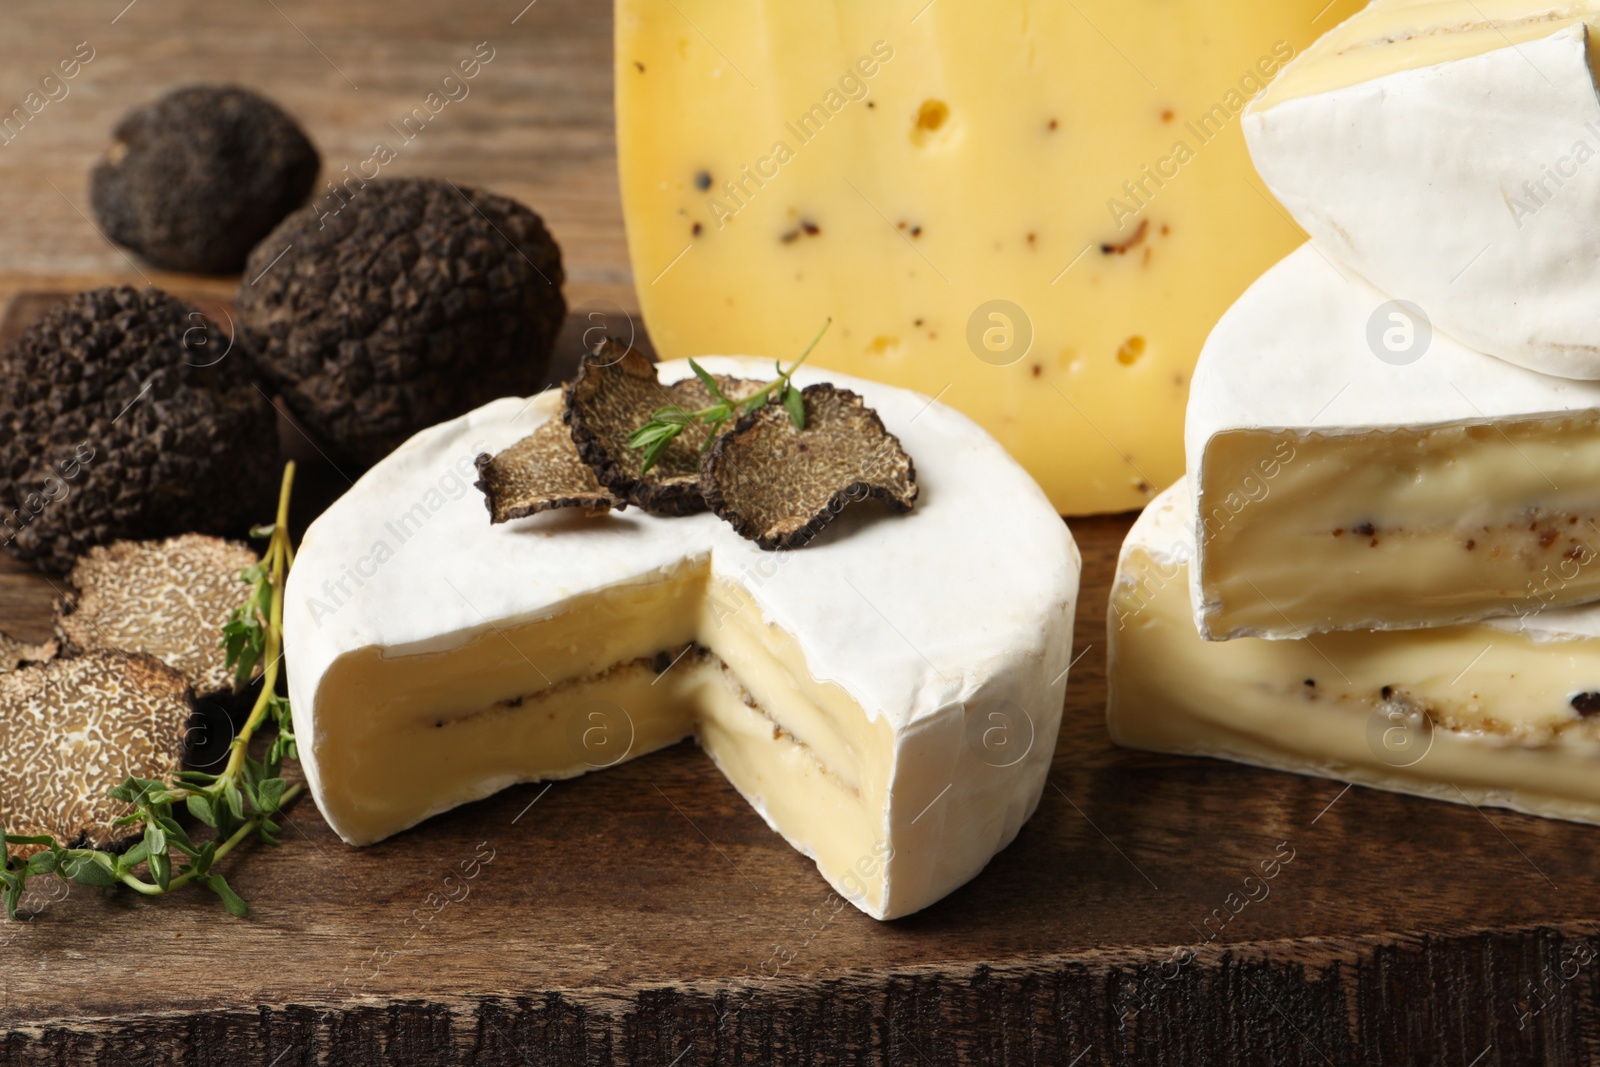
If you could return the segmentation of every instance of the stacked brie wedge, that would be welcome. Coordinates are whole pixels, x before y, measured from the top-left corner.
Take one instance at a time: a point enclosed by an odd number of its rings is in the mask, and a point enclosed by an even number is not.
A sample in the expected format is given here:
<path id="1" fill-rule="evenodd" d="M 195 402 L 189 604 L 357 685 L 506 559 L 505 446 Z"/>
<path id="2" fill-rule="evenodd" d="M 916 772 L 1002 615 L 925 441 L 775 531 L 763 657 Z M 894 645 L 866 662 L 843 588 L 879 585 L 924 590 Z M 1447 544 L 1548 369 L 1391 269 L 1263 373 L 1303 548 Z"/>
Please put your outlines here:
<path id="1" fill-rule="evenodd" d="M 1245 111 L 1245 132 L 1259 173 L 1312 239 L 1263 276 L 1218 323 L 1195 370 L 1186 423 L 1187 478 L 1152 503 L 1125 543 L 1110 606 L 1110 730 L 1121 744 L 1164 751 L 1212 755 L 1450 799 L 1600 823 L 1600 315 L 1600 100 L 1589 52 L 1600 3 L 1377 0 L 1298 57 Z"/>

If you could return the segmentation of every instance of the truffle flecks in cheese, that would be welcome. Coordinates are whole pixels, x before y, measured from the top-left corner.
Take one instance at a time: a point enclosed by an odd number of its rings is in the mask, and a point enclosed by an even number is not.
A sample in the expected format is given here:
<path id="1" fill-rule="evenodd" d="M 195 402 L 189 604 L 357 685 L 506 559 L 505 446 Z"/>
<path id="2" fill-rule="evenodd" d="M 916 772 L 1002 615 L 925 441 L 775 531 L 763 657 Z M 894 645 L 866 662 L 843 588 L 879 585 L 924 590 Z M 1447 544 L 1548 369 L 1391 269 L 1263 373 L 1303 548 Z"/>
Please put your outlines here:
<path id="1" fill-rule="evenodd" d="M 789 359 L 830 315 L 835 323 L 809 362 L 936 395 L 982 424 L 1037 478 L 1061 513 L 1078 514 L 1140 507 L 1181 470 L 1181 414 L 1194 361 L 1213 322 L 1252 279 L 1300 239 L 1252 172 L 1237 128 L 1246 102 L 1319 30 L 1360 7 L 1355 0 L 1081 0 L 1077 3 L 893 4 L 887 2 L 722 4 L 701 0 L 619 0 L 615 56 L 620 180 L 632 268 L 652 342 L 666 358 L 729 350 Z"/>
<path id="2" fill-rule="evenodd" d="M 1589 607 L 1409 632 L 1350 631 L 1300 640 L 1205 642 L 1194 626 L 1185 578 L 1195 549 L 1188 489 L 1181 483 L 1161 495 L 1136 522 L 1121 552 L 1108 615 L 1108 725 L 1114 741 L 1125 746 L 1179 754 L 1210 756 L 1459 802 L 1507 807 L 1542 815 L 1600 823 L 1600 609 Z"/>
<path id="3" fill-rule="evenodd" d="M 1481 354 L 1409 320 L 1408 312 L 1307 245 L 1262 277 L 1217 325 L 1197 367 L 1186 430 L 1191 488 L 1197 492 L 1198 561 L 1194 597 L 1200 628 L 1210 639 L 1240 636 L 1296 637 L 1314 631 L 1435 625 L 1600 599 L 1600 430 L 1600 384 L 1543 376 Z M 1409 337 L 1410 348 L 1390 349 L 1383 336 L 1392 330 Z"/>
<path id="4" fill-rule="evenodd" d="M 474 457 L 507 449 L 560 412 L 560 395 L 503 400 L 418 435 L 373 469 L 307 531 L 288 584 L 284 630 L 299 747 L 316 800 L 334 829 L 351 844 L 372 843 L 437 813 L 519 782 L 574 777 L 694 736 L 740 792 L 854 904 L 880 919 L 906 914 L 928 905 L 976 874 L 1036 807 L 1054 748 L 1069 660 L 1079 561 L 1069 533 L 1033 480 L 965 417 L 917 394 L 804 367 L 794 379 L 801 388 L 826 380 L 859 393 L 915 459 L 922 498 L 908 515 L 868 502 L 846 511 L 804 548 L 764 552 L 711 513 L 662 518 L 631 509 L 598 517 L 554 511 L 493 525 L 471 483 Z M 769 360 L 703 359 L 710 373 L 761 378 Z M 662 365 L 663 382 L 690 376 L 686 363 Z"/>
<path id="5" fill-rule="evenodd" d="M 1376 0 L 1296 58 L 1243 116 L 1245 135 L 1262 178 L 1319 246 L 1389 293 L 1419 305 L 1437 327 L 1474 347 L 1535 370 L 1578 378 L 1600 379 L 1600 321 L 1593 313 L 1593 294 L 1600 283 L 1600 118 L 1590 34 L 1600 15 L 1600 3 L 1538 0 Z"/>

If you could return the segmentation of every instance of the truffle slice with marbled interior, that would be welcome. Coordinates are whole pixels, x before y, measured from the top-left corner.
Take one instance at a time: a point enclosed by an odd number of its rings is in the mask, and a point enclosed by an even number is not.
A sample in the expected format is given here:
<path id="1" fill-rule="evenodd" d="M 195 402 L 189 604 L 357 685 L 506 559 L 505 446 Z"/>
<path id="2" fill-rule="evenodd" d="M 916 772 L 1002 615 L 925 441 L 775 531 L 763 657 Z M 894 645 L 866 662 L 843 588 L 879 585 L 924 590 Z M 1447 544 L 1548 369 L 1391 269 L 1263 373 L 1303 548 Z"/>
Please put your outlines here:
<path id="1" fill-rule="evenodd" d="M 179 768 L 186 725 L 192 710 L 190 686 L 183 674 L 150 655 L 105 649 L 0 674 L 0 823 L 9 835 L 49 835 L 67 847 L 118 848 L 130 842 L 127 828 L 114 825 L 133 809 L 127 803 L 110 799 L 107 792 L 130 777 L 165 780 Z M 12 846 L 17 855 L 37 851 L 39 846 Z"/>
<path id="2" fill-rule="evenodd" d="M 501 523 L 555 509 L 566 508 L 605 510 L 626 508 L 626 503 L 600 484 L 592 469 L 579 458 L 568 428 L 560 419 L 551 419 L 529 435 L 496 455 L 482 454 L 475 460 L 480 479 L 475 485 L 484 493 L 492 523 Z"/>
<path id="3" fill-rule="evenodd" d="M 585 356 L 573 381 L 566 386 L 566 420 L 581 459 L 592 468 L 599 482 L 623 500 L 654 514 L 687 515 L 707 509 L 700 487 L 700 467 L 708 430 L 704 425 L 690 425 L 661 451 L 653 466 L 645 471 L 645 451 L 631 446 L 630 436 L 663 408 L 675 408 L 690 414 L 718 403 L 705 384 L 693 376 L 670 384 L 659 381 L 657 367 L 636 350 L 608 338 Z M 715 379 L 724 396 L 736 403 L 761 390 L 761 382 L 728 377 Z"/>
<path id="4" fill-rule="evenodd" d="M 767 405 L 742 417 L 733 429 L 715 440 L 705 458 L 701 479 L 702 492 L 710 508 L 745 537 L 768 549 L 803 548 L 851 502 L 879 498 L 897 512 L 910 511 L 919 495 L 914 465 L 899 441 L 856 393 L 824 383 L 808 386 L 801 392 L 805 413 L 803 430 L 782 405 Z"/>
<path id="5" fill-rule="evenodd" d="M 157 541 L 121 541 L 94 548 L 79 559 L 69 578 L 76 590 L 57 605 L 56 628 L 64 646 L 72 652 L 111 648 L 152 654 L 188 677 L 199 697 L 216 697 L 233 691 L 233 673 L 226 665 L 220 634 L 231 613 L 249 598 L 252 588 L 241 579 L 242 572 L 259 562 L 255 551 L 240 543 L 194 533 Z"/>

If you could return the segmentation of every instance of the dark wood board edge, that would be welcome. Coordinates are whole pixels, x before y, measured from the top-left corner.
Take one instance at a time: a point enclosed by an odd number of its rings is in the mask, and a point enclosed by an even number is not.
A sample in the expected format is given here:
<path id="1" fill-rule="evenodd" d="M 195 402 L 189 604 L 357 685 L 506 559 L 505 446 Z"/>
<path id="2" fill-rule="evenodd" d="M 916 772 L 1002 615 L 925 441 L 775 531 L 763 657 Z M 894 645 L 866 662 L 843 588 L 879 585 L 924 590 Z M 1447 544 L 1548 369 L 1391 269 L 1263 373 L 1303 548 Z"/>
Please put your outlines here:
<path id="1" fill-rule="evenodd" d="M 878 1064 L 893 1067 L 1030 1064 L 1051 1067 L 1134 1064 L 1167 1065 L 1403 1064 L 1452 1065 L 1589 1064 L 1595 1059 L 1600 935 L 1536 928 L 1361 946 L 1318 945 L 1281 945 L 1254 945 L 1180 968 L 1170 960 L 1097 964 L 1046 959 L 954 973 L 928 967 L 890 975 L 718 990 L 657 988 L 623 999 L 598 993 L 529 990 L 497 997 L 333 1005 L 299 1004 L 197 1014 L 74 1021 L 10 1031 L 0 1045 L 0 1064 L 236 1067 L 339 1064 L 351 1067 L 573 1063 L 601 1065 Z"/>

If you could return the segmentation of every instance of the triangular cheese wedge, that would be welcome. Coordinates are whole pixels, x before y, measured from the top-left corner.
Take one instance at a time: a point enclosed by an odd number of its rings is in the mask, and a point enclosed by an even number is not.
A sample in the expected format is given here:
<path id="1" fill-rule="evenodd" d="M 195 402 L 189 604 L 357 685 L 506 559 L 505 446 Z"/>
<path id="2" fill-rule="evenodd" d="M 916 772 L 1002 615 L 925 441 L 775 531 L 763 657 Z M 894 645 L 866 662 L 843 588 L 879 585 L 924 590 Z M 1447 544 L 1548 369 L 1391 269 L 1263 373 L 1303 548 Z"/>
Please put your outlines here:
<path id="1" fill-rule="evenodd" d="M 1419 305 L 1435 327 L 1482 351 L 1545 373 L 1584 379 L 1600 378 L 1600 317 L 1593 312 L 1600 281 L 1600 121 L 1589 23 L 1600 18 L 1600 2 L 1552 4 L 1525 0 L 1377 0 L 1302 53 L 1249 107 L 1242 122 L 1253 160 L 1266 184 L 1324 252 L 1351 266 L 1381 290 Z"/>

